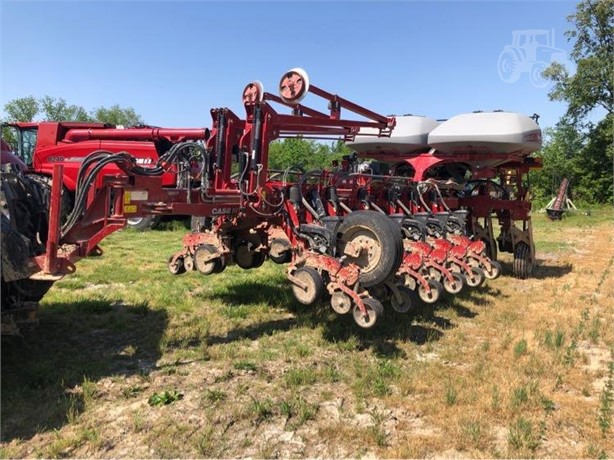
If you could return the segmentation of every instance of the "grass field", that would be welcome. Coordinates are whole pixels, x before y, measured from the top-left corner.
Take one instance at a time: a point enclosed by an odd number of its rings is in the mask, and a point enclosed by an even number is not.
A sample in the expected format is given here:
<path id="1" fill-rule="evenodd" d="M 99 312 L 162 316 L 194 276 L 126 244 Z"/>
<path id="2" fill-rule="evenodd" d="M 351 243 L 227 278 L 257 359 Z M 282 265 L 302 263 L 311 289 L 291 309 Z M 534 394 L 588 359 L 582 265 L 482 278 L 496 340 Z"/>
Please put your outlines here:
<path id="1" fill-rule="evenodd" d="M 185 230 L 154 231 L 149 233 L 119 232 L 103 242 L 104 255 L 80 261 L 76 273 L 57 283 L 41 302 L 39 327 L 22 339 L 2 343 L 1 457 L 120 457 L 143 458 L 198 457 L 500 457 L 599 458 L 614 457 L 614 219 L 610 208 L 550 223 L 542 214 L 533 218 L 539 264 L 534 277 L 524 281 L 510 277 L 511 256 L 501 255 L 506 274 L 478 289 L 447 298 L 434 307 L 422 306 L 404 316 L 389 310 L 382 324 L 370 331 L 359 330 L 350 318 L 335 315 L 327 304 L 308 309 L 295 302 L 281 266 L 270 263 L 250 272 L 231 266 L 223 274 L 204 277 L 195 272 L 175 277 L 166 271 L 166 258 L 179 248 Z"/>

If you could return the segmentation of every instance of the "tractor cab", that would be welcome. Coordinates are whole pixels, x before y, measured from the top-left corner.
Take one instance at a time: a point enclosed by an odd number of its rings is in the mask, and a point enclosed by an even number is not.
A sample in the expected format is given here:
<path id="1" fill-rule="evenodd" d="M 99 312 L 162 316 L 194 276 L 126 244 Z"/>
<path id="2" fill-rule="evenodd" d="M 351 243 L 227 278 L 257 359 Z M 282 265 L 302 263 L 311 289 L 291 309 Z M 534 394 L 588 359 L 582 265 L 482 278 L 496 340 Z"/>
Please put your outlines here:
<path id="1" fill-rule="evenodd" d="M 5 144 L 11 148 L 9 149 L 27 165 L 31 167 L 33 160 L 34 152 L 36 145 L 38 133 L 38 123 L 2 123 L 2 139 Z"/>

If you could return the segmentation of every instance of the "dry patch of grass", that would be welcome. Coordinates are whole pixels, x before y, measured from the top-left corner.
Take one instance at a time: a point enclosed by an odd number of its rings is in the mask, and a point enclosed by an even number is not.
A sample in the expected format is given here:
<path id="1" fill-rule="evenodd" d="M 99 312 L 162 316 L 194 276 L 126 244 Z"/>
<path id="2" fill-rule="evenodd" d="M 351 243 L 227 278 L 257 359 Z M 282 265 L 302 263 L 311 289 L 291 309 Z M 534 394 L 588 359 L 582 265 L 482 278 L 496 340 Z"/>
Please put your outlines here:
<path id="1" fill-rule="evenodd" d="M 81 261 L 75 274 L 56 284 L 42 302 L 39 328 L 24 342 L 2 343 L 2 456 L 6 457 L 191 457 L 529 457 L 614 457 L 614 247 L 611 210 L 589 217 L 576 215 L 557 223 L 535 216 L 538 266 L 535 277 L 524 282 L 506 275 L 480 288 L 443 301 L 434 307 L 422 306 L 404 317 L 389 311 L 381 326 L 372 331 L 358 330 L 350 318 L 335 316 L 327 305 L 307 309 L 294 301 L 281 267 L 268 263 L 248 272 L 232 266 L 219 276 L 203 277 L 196 273 L 173 277 L 165 269 L 166 256 L 179 248 L 183 231 L 121 232 L 103 242 L 104 256 Z M 503 254 L 503 265 L 509 268 L 512 258 Z"/>

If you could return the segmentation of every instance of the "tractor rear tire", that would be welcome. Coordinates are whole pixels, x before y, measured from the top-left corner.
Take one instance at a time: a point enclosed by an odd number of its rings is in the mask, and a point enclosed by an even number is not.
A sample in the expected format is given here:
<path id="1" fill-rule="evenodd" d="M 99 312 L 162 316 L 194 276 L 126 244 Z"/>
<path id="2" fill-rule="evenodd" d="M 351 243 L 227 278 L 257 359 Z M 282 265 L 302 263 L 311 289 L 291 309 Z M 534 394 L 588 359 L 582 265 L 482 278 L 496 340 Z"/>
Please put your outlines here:
<path id="1" fill-rule="evenodd" d="M 153 229 L 157 226 L 160 221 L 160 216 L 146 216 L 144 217 L 136 217 L 127 219 L 127 227 L 133 229 L 137 231 L 142 232 L 148 231 Z"/>
<path id="2" fill-rule="evenodd" d="M 530 248 L 528 244 L 524 242 L 519 242 L 514 249 L 513 275 L 521 279 L 527 279 L 532 273 L 534 264 L 531 257 L 531 253 Z"/>
<path id="3" fill-rule="evenodd" d="M 65 186 L 62 186 L 61 191 L 61 198 L 60 221 L 61 224 L 65 223 L 74 206 L 74 200 L 72 195 Z M 45 208 L 48 212 L 50 208 L 51 194 L 51 189 L 53 180 L 51 177 L 37 174 L 29 174 L 26 176 L 44 187 L 44 202 Z"/>
<path id="4" fill-rule="evenodd" d="M 344 255 L 345 246 L 350 242 L 368 247 L 367 251 L 363 249 L 358 257 L 347 256 L 345 261 L 358 265 L 360 269 L 360 284 L 366 288 L 374 286 L 383 282 L 395 274 L 401 264 L 403 253 L 402 231 L 400 227 L 383 214 L 373 211 L 355 211 L 345 217 L 338 230 L 338 249 L 340 255 Z"/>

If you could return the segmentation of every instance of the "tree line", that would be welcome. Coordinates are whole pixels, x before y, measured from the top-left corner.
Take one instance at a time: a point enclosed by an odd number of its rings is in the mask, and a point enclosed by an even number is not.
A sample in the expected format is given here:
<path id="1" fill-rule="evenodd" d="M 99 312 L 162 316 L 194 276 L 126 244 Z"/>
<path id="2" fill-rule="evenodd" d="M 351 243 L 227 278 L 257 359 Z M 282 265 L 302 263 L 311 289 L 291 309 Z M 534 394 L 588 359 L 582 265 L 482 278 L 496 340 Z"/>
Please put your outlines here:
<path id="1" fill-rule="evenodd" d="M 565 35 L 572 44 L 571 58 L 576 64 L 575 73 L 571 74 L 569 70 L 559 63 L 553 63 L 544 71 L 543 76 L 551 80 L 554 84 L 549 96 L 551 100 L 566 102 L 567 111 L 554 128 L 545 130 L 545 144 L 539 154 L 543 160 L 543 169 L 531 173 L 532 189 L 538 200 L 546 201 L 555 193 L 562 178 L 567 177 L 571 182 L 571 198 L 581 203 L 611 203 L 614 195 L 614 32 L 614 3 L 610 0 L 585 0 L 578 4 L 575 12 L 567 18 L 572 27 Z"/>

